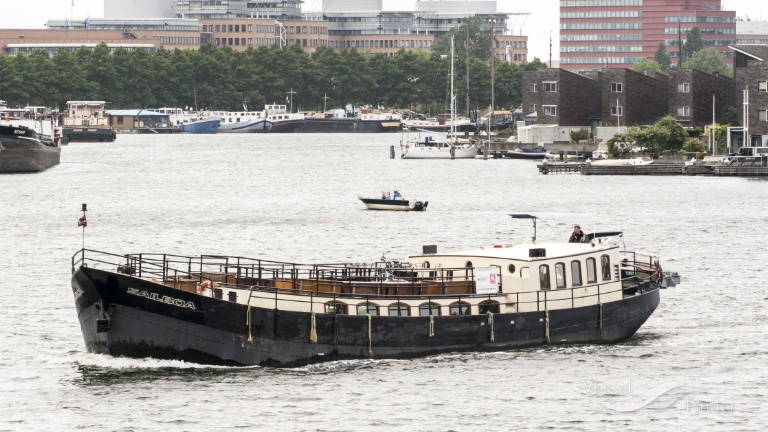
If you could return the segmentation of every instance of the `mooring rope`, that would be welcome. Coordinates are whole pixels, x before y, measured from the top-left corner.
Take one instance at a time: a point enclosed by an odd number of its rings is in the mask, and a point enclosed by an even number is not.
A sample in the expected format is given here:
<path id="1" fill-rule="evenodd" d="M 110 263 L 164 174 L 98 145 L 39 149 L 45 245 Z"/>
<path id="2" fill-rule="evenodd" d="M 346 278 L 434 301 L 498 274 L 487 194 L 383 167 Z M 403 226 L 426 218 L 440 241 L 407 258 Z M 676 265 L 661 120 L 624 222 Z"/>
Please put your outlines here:
<path id="1" fill-rule="evenodd" d="M 550 321 L 549 314 L 548 310 L 545 309 L 545 325 L 546 323 L 545 332 L 545 338 L 548 345 L 550 342 Z"/>
<path id="2" fill-rule="evenodd" d="M 434 317 L 433 315 L 429 315 L 429 337 L 434 337 L 435 333 L 434 332 Z"/>
<path id="3" fill-rule="evenodd" d="M 490 340 L 491 342 L 495 342 L 494 326 L 494 313 L 489 311 L 487 314 L 488 314 L 488 324 L 490 328 Z"/>
<path id="4" fill-rule="evenodd" d="M 603 340 L 603 306 L 602 302 L 598 302 L 599 308 L 599 320 L 600 336 L 602 342 Z"/>
<path id="5" fill-rule="evenodd" d="M 252 342 L 251 321 L 251 308 L 249 305 L 247 309 L 246 325 L 248 329 L 248 337 L 247 342 Z"/>
<path id="6" fill-rule="evenodd" d="M 369 357 L 372 357 L 372 322 L 371 315 L 367 313 L 366 315 L 368 319 L 368 351 Z"/>
<path id="7" fill-rule="evenodd" d="M 312 311 L 311 314 L 311 325 L 310 334 L 309 338 L 311 343 L 315 344 L 318 340 L 316 328 L 316 316 L 314 311 Z"/>

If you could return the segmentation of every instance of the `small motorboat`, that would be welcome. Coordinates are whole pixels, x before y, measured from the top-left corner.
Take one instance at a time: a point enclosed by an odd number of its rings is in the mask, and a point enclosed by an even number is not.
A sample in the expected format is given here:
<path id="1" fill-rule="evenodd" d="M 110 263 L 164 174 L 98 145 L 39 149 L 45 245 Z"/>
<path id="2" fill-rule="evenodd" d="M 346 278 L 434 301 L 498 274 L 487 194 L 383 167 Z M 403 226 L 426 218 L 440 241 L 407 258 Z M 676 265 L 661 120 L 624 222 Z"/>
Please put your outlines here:
<path id="1" fill-rule="evenodd" d="M 425 211 L 428 205 L 428 201 L 406 200 L 397 190 L 391 195 L 387 192 L 382 193 L 382 198 L 368 198 L 358 197 L 366 206 L 369 210 L 382 210 L 405 211 Z"/>
<path id="2" fill-rule="evenodd" d="M 538 148 L 529 148 L 525 147 L 523 148 L 519 148 L 512 151 L 504 154 L 506 157 L 516 159 L 543 160 L 541 159 L 554 159 L 554 155 L 542 149 Z"/>

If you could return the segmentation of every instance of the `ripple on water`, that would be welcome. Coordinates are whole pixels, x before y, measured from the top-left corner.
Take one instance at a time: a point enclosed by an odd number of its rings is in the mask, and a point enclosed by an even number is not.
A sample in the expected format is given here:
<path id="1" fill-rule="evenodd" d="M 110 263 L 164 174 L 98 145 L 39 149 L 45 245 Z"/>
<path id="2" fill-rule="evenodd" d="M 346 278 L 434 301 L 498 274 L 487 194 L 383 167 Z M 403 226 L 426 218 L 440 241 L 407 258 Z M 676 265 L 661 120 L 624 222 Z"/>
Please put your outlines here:
<path id="1" fill-rule="evenodd" d="M 506 160 L 407 161 L 387 159 L 389 145 L 400 140 L 399 135 L 257 134 L 242 136 L 122 136 L 110 145 L 74 143 L 63 149 L 61 165 L 37 175 L 0 176 L 0 213 L 3 286 L 15 288 L 0 299 L 4 306 L 0 319 L 0 430 L 256 430 L 307 431 L 410 430 L 497 430 L 507 424 L 522 429 L 566 429 L 580 431 L 757 430 L 768 421 L 767 375 L 760 366 L 768 353 L 765 272 L 768 253 L 755 229 L 768 223 L 768 181 L 736 178 L 539 175 L 533 162 Z M 566 238 L 573 222 L 593 230 L 624 230 L 627 248 L 659 253 L 666 269 L 681 271 L 683 284 L 662 292 L 662 303 L 638 334 L 621 344 L 541 347 L 494 353 L 451 353 L 410 360 L 339 361 L 290 369 L 203 366 L 177 361 L 117 358 L 85 353 L 69 284 L 71 256 L 83 241 L 75 224 L 82 201 L 89 204 L 86 246 L 118 253 L 157 252 L 184 254 L 215 253 L 265 257 L 281 261 L 328 262 L 408 257 L 427 243 L 454 250 L 529 240 L 532 227 L 509 220 L 511 211 L 537 213 L 539 239 Z M 663 410 L 617 413 L 600 404 L 629 380 L 633 395 L 641 395 L 660 383 L 677 382 L 704 390 Z M 420 214 L 365 212 L 356 197 L 395 188 L 414 198 L 431 201 L 429 211 Z M 732 412 L 689 410 L 686 406 L 710 406 L 717 401 L 733 406 Z"/>

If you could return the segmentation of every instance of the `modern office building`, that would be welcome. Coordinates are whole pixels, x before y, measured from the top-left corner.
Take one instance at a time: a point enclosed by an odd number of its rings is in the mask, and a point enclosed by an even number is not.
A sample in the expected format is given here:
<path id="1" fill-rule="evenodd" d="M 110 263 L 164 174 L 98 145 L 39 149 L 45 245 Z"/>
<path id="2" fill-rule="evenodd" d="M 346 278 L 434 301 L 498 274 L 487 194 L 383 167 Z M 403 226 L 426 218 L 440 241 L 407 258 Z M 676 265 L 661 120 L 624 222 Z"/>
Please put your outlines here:
<path id="1" fill-rule="evenodd" d="M 510 16 L 516 14 L 498 11 L 496 0 L 471 1 L 418 1 L 413 11 L 392 12 L 383 10 L 382 0 L 338 0 L 323 3 L 324 10 L 312 13 L 303 12 L 301 0 L 137 0 L 132 1 L 104 0 L 105 17 L 74 20 L 49 20 L 46 30 L 0 30 L 0 50 L 8 54 L 45 49 L 53 53 L 59 46 L 73 49 L 82 45 L 90 46 L 103 42 L 113 46 L 142 43 L 153 51 L 161 46 L 171 49 L 196 49 L 205 44 L 230 47 L 239 50 L 268 45 L 297 46 L 308 52 L 314 52 L 318 47 L 329 46 L 335 49 L 350 49 L 393 56 L 401 49 L 429 51 L 437 40 L 453 28 L 476 16 L 481 17 L 484 27 L 493 29 L 497 40 L 495 50 L 499 60 L 519 63 L 528 60 L 527 35 L 512 35 L 508 27 Z"/>
<path id="2" fill-rule="evenodd" d="M 768 21 L 748 21 L 740 20 L 736 22 L 736 45 L 768 45 Z"/>
<path id="3" fill-rule="evenodd" d="M 685 41 L 687 31 L 696 26 L 700 27 L 705 47 L 712 47 L 726 54 L 727 61 L 731 62 L 731 52 L 727 49 L 736 39 L 736 28 L 735 11 L 722 11 L 721 0 L 560 0 L 560 59 L 562 68 L 575 71 L 596 70 L 604 68 L 630 68 L 642 58 L 652 59 L 660 43 L 665 43 L 675 63 L 679 60 L 679 38 Z"/>

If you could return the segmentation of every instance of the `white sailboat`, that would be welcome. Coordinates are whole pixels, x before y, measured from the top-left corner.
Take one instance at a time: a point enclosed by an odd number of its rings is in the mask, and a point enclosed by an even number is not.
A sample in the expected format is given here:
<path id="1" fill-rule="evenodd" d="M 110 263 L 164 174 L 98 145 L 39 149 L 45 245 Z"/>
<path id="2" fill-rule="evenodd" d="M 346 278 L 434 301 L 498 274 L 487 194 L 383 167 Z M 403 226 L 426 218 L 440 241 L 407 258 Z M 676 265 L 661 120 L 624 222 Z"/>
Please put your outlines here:
<path id="1" fill-rule="evenodd" d="M 443 159 L 466 158 L 474 158 L 477 154 L 478 149 L 474 143 L 470 143 L 460 144 L 457 140 L 455 125 L 456 125 L 456 101 L 454 91 L 454 40 L 452 36 L 451 41 L 451 67 L 450 71 L 451 85 L 451 100 L 450 104 L 451 122 L 450 135 L 444 139 L 437 140 L 428 135 L 425 139 L 418 138 L 413 141 L 406 141 L 404 145 L 401 140 L 401 158 L 406 159 Z"/>

